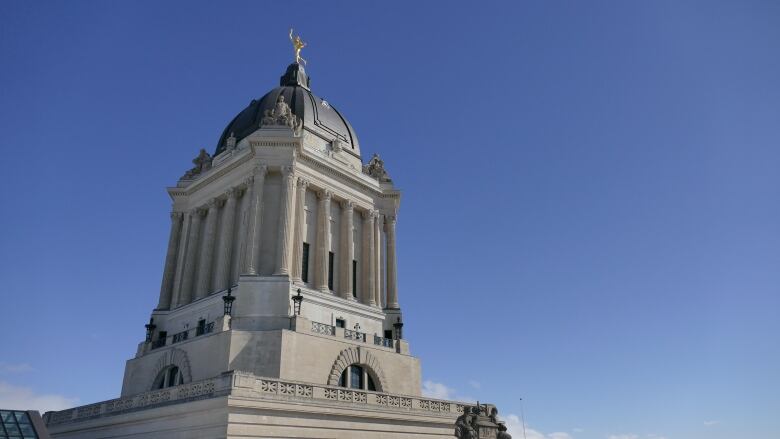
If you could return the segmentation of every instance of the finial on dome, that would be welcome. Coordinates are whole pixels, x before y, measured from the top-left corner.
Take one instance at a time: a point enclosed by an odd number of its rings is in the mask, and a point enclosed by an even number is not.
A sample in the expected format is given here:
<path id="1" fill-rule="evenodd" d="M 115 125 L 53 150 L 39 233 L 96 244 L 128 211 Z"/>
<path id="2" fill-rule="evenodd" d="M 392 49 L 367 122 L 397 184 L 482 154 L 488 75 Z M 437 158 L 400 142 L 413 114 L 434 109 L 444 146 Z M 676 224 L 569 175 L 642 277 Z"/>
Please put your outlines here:
<path id="1" fill-rule="evenodd" d="M 297 64 L 301 64 L 301 61 L 305 66 L 306 60 L 301 57 L 300 53 L 303 48 L 306 47 L 306 43 L 301 40 L 300 35 L 293 36 L 293 28 L 290 28 L 289 35 L 290 40 L 293 45 L 295 53 L 295 61 Z"/>

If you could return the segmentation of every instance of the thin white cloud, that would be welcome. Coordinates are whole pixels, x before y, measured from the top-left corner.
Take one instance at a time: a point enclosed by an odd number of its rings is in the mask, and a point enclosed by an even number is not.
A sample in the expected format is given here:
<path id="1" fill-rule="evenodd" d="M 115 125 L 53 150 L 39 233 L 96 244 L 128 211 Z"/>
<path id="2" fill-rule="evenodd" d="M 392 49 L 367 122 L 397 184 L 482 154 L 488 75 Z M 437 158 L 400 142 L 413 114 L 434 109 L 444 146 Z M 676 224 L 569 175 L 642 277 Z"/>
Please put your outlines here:
<path id="1" fill-rule="evenodd" d="M 575 433 L 580 433 L 584 432 L 584 429 L 580 428 L 574 428 L 571 430 Z"/>
<path id="2" fill-rule="evenodd" d="M 508 433 L 512 436 L 513 439 L 523 439 L 524 437 L 527 439 L 574 439 L 573 436 L 568 433 L 564 432 L 543 433 L 527 426 L 526 425 L 525 432 L 520 417 L 514 414 L 510 414 L 504 418 Z"/>
<path id="3" fill-rule="evenodd" d="M 666 439 L 666 437 L 661 435 L 653 434 L 648 434 L 643 436 L 636 434 L 618 434 L 616 435 L 610 435 L 606 438 L 609 439 L 662 439 Z"/>
<path id="4" fill-rule="evenodd" d="M 422 394 L 427 397 L 438 399 L 450 400 L 466 402 L 476 402 L 475 398 L 468 396 L 459 394 L 455 389 L 445 385 L 445 384 L 436 382 L 429 380 L 423 381 L 422 390 Z"/>
<path id="5" fill-rule="evenodd" d="M 0 380 L 0 407 L 9 409 L 28 410 L 37 410 L 43 413 L 47 411 L 60 410 L 76 406 L 79 402 L 78 398 L 74 398 L 53 394 L 37 394 L 31 389 L 26 387 L 16 386 Z"/>
<path id="6" fill-rule="evenodd" d="M 708 421 L 704 421 L 703 425 L 708 427 L 716 425 L 720 423 L 720 421 L 714 420 L 710 420 Z"/>
<path id="7" fill-rule="evenodd" d="M 27 363 L 16 363 L 0 362 L 0 374 L 12 374 L 28 372 L 32 371 L 34 369 Z"/>
<path id="8" fill-rule="evenodd" d="M 472 388 L 477 389 L 481 389 L 481 383 L 475 380 L 469 380 L 468 383 Z"/>

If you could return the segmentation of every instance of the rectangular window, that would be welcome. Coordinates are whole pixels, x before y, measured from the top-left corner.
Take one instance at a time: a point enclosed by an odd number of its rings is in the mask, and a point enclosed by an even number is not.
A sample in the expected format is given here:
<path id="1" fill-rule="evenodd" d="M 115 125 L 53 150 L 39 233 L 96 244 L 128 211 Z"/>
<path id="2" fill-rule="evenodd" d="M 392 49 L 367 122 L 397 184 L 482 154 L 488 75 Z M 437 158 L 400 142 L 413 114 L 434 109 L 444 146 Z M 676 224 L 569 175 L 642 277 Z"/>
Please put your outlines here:
<path id="1" fill-rule="evenodd" d="M 205 333 L 206 323 L 207 322 L 203 319 L 202 319 L 197 322 L 196 333 L 197 336 L 202 335 Z"/>
<path id="2" fill-rule="evenodd" d="M 336 327 L 343 328 L 345 328 L 345 324 L 346 324 L 344 319 L 336 319 Z"/>
<path id="3" fill-rule="evenodd" d="M 304 283 L 308 283 L 309 259 L 309 243 L 304 242 L 302 252 L 302 265 L 301 278 Z"/>
<path id="4" fill-rule="evenodd" d="M 352 365 L 350 368 L 350 387 L 354 389 L 363 389 L 363 371 L 361 367 Z"/>
<path id="5" fill-rule="evenodd" d="M 357 282 L 357 261 L 353 259 L 352 264 L 352 293 L 353 297 L 357 298 L 357 292 L 356 288 Z"/>
<path id="6" fill-rule="evenodd" d="M 333 284 L 334 258 L 334 254 L 333 252 L 329 252 L 328 259 L 328 286 L 329 290 L 333 290 L 334 288 Z"/>
<path id="7" fill-rule="evenodd" d="M 393 337 L 393 331 L 391 330 L 385 330 L 384 333 L 384 338 L 388 339 L 392 339 Z"/>

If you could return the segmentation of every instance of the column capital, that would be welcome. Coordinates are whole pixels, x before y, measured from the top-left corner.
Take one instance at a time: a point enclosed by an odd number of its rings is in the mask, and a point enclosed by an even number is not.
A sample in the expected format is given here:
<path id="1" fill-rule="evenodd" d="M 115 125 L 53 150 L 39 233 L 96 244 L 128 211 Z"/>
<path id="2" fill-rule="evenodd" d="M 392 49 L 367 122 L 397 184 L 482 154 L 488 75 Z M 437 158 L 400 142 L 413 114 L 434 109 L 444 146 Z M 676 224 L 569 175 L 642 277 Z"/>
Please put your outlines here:
<path id="1" fill-rule="evenodd" d="M 353 201 L 349 200 L 344 200 L 340 201 L 341 208 L 350 211 L 354 210 L 355 203 Z"/>
<path id="2" fill-rule="evenodd" d="M 386 214 L 385 217 L 385 223 L 388 225 L 395 225 L 397 221 L 397 218 L 395 214 Z"/>
<path id="3" fill-rule="evenodd" d="M 294 165 L 282 165 L 284 166 L 280 166 L 280 171 L 284 177 L 289 176 L 293 173 L 294 169 Z"/>
<path id="4" fill-rule="evenodd" d="M 211 199 L 206 202 L 206 206 L 210 212 L 212 209 L 216 209 L 220 205 L 221 201 L 220 199 L 215 197 Z"/>
<path id="5" fill-rule="evenodd" d="M 231 187 L 225 191 L 223 195 L 225 199 L 236 198 L 238 194 L 239 190 L 237 187 Z"/>
<path id="6" fill-rule="evenodd" d="M 176 221 L 182 219 L 184 215 L 184 212 L 176 211 L 174 211 L 170 213 L 170 216 L 171 220 Z"/>
<path id="7" fill-rule="evenodd" d="M 243 180 L 242 185 L 245 188 L 247 188 L 251 186 L 254 180 L 254 175 L 249 175 L 251 176 L 248 176 Z"/>
<path id="8" fill-rule="evenodd" d="M 323 189 L 317 193 L 318 198 L 321 200 L 325 201 L 329 201 L 332 197 L 332 193 L 331 191 L 326 189 Z"/>
<path id="9" fill-rule="evenodd" d="M 307 180 L 302 177 L 298 177 L 297 182 L 297 184 L 298 188 L 302 188 L 303 189 L 307 188 L 309 184 L 310 184 L 308 180 Z"/>
<path id="10" fill-rule="evenodd" d="M 264 164 L 257 164 L 253 169 L 252 173 L 256 176 L 265 176 L 267 172 L 268 168 L 268 166 Z"/>
<path id="11" fill-rule="evenodd" d="M 378 210 L 372 210 L 371 213 L 371 217 L 375 219 L 378 219 L 381 215 L 380 211 Z"/>
<path id="12" fill-rule="evenodd" d="M 194 218 L 198 218 L 205 215 L 207 211 L 207 210 L 201 207 L 195 207 L 197 208 L 193 208 L 190 212 L 190 216 Z"/>

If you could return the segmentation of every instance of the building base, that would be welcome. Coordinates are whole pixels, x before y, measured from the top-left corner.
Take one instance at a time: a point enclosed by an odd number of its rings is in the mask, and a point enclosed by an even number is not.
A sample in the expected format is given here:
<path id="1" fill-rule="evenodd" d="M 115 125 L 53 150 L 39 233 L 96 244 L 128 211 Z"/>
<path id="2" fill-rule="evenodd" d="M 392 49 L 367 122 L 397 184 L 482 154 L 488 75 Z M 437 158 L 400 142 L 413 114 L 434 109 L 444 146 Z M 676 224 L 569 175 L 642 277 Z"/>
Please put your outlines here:
<path id="1" fill-rule="evenodd" d="M 376 392 L 355 390 L 331 386 L 264 378 L 241 372 L 227 372 L 215 378 L 62 411 L 45 413 L 44 418 L 53 438 L 187 438 L 331 438 L 336 439 L 453 438 L 456 418 L 465 410 L 463 403 Z"/>

